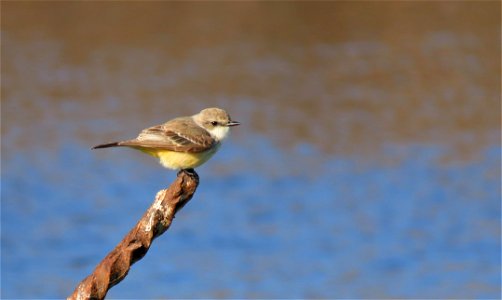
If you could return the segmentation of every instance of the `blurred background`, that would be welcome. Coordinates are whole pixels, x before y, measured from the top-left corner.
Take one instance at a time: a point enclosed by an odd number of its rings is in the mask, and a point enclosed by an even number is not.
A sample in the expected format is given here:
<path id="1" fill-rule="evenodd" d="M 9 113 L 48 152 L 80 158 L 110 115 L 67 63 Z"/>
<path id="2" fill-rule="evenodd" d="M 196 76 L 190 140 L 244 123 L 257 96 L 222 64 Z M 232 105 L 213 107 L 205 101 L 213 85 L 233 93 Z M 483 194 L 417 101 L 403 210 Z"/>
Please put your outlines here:
<path id="1" fill-rule="evenodd" d="M 125 280 L 110 290 L 108 298 L 494 298 L 500 297 L 501 232 L 500 227 L 500 83 L 500 5 L 499 1 L 377 2 L 1 2 L 1 298 L 64 298 L 129 231 L 153 200 L 157 191 L 171 184 L 176 172 L 165 170 L 152 158 L 129 149 L 89 150 L 92 145 L 135 137 L 141 129 L 212 106 L 223 107 L 241 124 L 213 159 L 197 170 L 202 180 L 194 199 L 179 213 L 171 228 L 154 242 L 146 257 L 133 266 Z"/>

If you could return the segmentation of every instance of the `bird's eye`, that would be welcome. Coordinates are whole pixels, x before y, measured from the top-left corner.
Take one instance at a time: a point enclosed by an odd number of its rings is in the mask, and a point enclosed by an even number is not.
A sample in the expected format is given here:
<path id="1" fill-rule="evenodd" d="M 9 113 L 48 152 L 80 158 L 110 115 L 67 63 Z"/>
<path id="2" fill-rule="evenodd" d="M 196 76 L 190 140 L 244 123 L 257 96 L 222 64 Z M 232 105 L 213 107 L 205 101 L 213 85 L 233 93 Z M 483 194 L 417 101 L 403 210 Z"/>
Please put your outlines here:
<path id="1" fill-rule="evenodd" d="M 210 123 L 214 126 L 218 125 L 218 122 L 217 121 L 213 121 Z"/>

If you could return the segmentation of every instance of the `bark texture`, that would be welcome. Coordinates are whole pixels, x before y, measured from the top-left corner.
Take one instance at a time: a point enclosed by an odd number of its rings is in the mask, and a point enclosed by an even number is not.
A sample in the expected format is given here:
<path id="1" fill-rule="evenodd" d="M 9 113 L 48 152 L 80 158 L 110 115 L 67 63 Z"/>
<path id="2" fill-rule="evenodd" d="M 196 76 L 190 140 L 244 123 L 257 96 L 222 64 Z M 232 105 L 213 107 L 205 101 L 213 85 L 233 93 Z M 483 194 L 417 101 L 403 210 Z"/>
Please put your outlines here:
<path id="1" fill-rule="evenodd" d="M 128 272 L 132 264 L 141 259 L 147 252 L 151 245 L 152 241 L 166 231 L 170 226 L 175 215 L 192 197 L 195 192 L 199 182 L 199 177 L 193 169 L 180 171 L 176 179 L 169 188 L 158 192 L 153 203 L 148 209 L 136 225 L 112 251 L 98 264 L 93 273 L 80 282 L 72 294 L 66 299 L 104 299 L 109 289 L 124 279 Z"/>

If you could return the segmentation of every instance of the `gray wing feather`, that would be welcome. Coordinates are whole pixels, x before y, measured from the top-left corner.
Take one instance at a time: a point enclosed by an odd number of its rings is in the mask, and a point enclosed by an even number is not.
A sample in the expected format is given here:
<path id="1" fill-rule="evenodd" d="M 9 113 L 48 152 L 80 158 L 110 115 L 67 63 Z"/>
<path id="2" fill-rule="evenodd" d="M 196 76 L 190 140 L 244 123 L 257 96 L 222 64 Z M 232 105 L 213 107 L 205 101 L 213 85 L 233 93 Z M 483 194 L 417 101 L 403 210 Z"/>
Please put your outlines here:
<path id="1" fill-rule="evenodd" d="M 216 142 L 206 130 L 194 124 L 186 118 L 178 118 L 167 123 L 151 127 L 143 130 L 136 139 L 125 141 L 119 143 L 120 146 L 128 146 L 142 148 L 151 148 L 162 149 L 179 152 L 202 152 L 213 146 Z M 174 127 L 169 124 L 173 121 L 177 121 L 177 125 Z M 183 134 L 182 132 L 190 132 L 190 135 Z"/>

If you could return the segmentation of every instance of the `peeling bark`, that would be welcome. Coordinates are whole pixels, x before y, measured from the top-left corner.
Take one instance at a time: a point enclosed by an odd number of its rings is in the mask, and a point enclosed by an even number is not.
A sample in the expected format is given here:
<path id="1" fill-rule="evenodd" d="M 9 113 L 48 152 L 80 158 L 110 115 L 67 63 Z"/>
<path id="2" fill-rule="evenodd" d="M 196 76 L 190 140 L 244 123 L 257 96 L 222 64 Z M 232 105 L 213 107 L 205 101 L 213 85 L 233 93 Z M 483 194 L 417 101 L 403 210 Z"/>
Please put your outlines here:
<path id="1" fill-rule="evenodd" d="M 72 294 L 66 299 L 104 299 L 109 289 L 124 279 L 128 272 L 132 264 L 143 258 L 149 249 L 153 240 L 167 230 L 170 226 L 175 215 L 192 197 L 195 192 L 199 182 L 198 174 L 192 169 L 180 171 L 176 179 L 169 188 L 158 192 L 153 203 L 136 225 L 112 251 L 98 264 L 93 273 L 80 282 Z"/>

